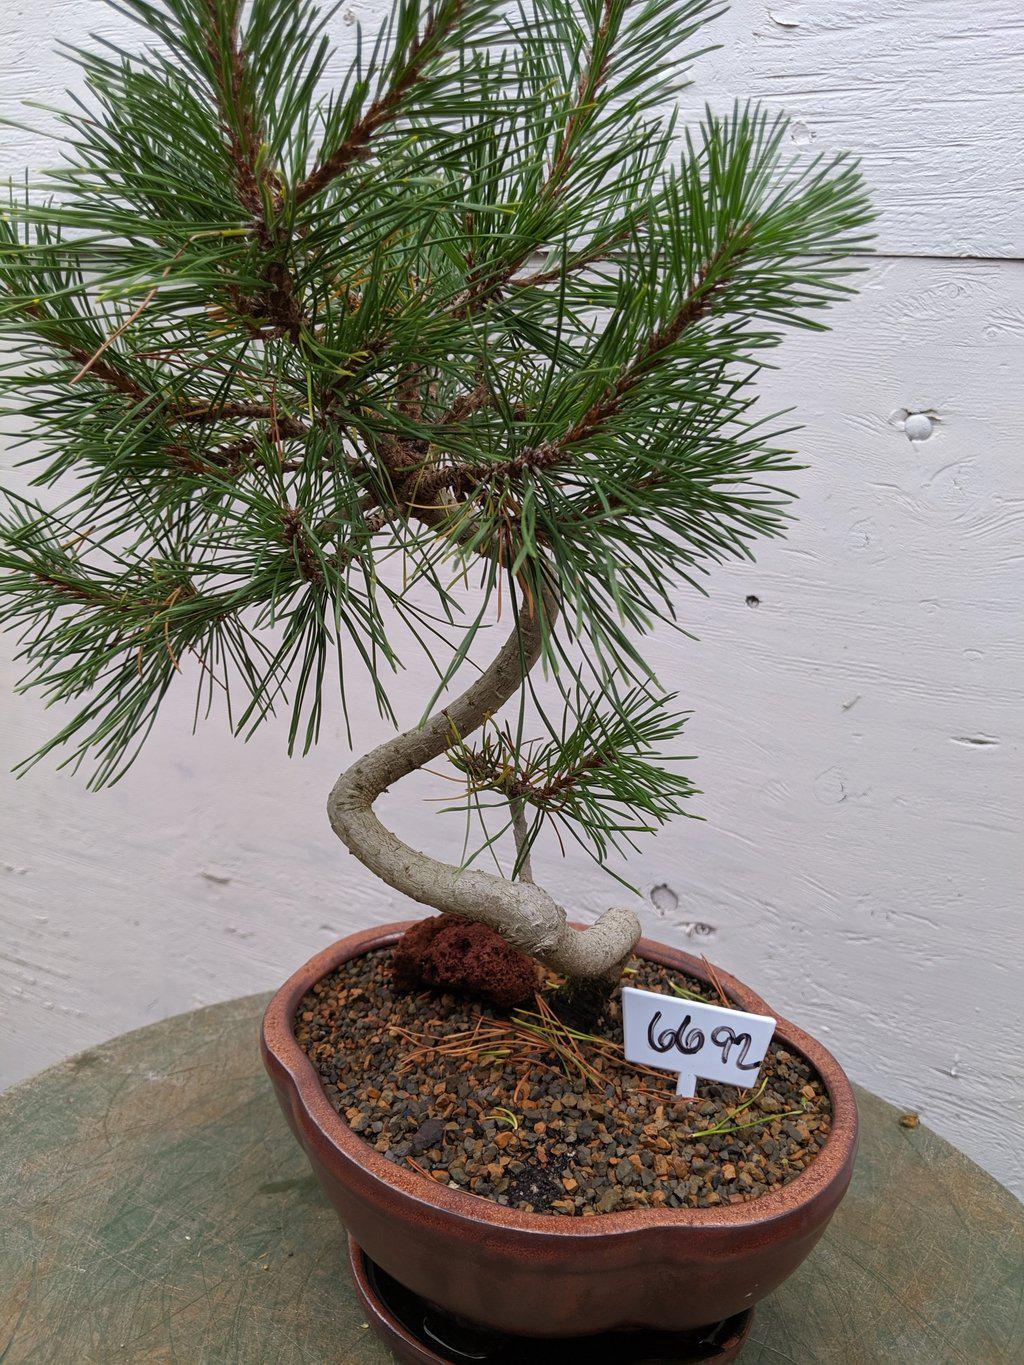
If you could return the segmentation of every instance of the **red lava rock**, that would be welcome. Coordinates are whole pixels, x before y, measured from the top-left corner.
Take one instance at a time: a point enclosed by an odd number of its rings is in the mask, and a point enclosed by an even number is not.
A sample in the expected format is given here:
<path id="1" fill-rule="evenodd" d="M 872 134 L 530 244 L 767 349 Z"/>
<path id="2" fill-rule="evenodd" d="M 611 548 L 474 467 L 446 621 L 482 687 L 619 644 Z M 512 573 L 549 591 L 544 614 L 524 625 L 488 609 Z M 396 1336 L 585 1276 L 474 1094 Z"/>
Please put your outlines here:
<path id="1" fill-rule="evenodd" d="M 469 995 L 503 1009 L 529 1002 L 538 986 L 533 961 L 485 925 L 450 915 L 441 915 L 422 920 L 407 930 L 394 949 L 392 968 L 394 986 L 407 992 L 424 986 Z"/>

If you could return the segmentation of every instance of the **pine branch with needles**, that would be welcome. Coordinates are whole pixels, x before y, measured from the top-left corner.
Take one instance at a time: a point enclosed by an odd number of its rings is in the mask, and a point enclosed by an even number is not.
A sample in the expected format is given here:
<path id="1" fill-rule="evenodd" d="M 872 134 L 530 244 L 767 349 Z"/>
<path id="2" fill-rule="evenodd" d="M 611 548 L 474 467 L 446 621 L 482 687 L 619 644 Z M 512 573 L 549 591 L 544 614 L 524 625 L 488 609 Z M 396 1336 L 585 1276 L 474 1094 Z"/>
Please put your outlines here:
<path id="1" fill-rule="evenodd" d="M 349 42 L 342 76 L 335 12 L 308 0 L 114 0 L 138 26 L 138 42 L 118 48 L 99 38 L 73 53 L 81 92 L 51 112 L 61 155 L 43 180 L 11 195 L 0 220 L 0 323 L 4 412 L 26 455 L 0 521 L 0 626 L 15 632 L 24 688 L 71 709 L 42 754 L 88 770 L 95 788 L 123 779 L 173 689 L 195 688 L 197 721 L 219 713 L 240 737 L 281 715 L 292 752 L 315 745 L 325 720 L 365 690 L 395 726 L 390 680 L 415 661 L 436 684 L 419 723 L 354 762 L 338 780 L 327 806 L 334 831 L 373 872 L 414 900 L 484 921 L 570 979 L 611 979 L 639 932 L 634 910 L 618 906 L 583 934 L 535 880 L 542 848 L 579 846 L 610 871 L 644 837 L 687 809 L 695 788 L 674 761 L 684 722 L 657 681 L 650 631 L 660 622 L 685 628 L 687 590 L 789 523 L 793 420 L 758 407 L 757 380 L 769 352 L 791 328 L 823 329 L 823 311 L 848 295 L 871 217 L 857 168 L 846 157 L 791 158 L 785 119 L 744 104 L 682 130 L 673 104 L 722 7 L 714 0 L 397 0 L 376 35 Z M 407 774 L 440 761 L 470 830 L 461 868 L 406 846 L 374 813 L 375 798 Z M 497 621 L 509 634 L 497 657 L 454 696 Z M 504 833 L 516 848 L 510 867 L 498 859 Z"/>

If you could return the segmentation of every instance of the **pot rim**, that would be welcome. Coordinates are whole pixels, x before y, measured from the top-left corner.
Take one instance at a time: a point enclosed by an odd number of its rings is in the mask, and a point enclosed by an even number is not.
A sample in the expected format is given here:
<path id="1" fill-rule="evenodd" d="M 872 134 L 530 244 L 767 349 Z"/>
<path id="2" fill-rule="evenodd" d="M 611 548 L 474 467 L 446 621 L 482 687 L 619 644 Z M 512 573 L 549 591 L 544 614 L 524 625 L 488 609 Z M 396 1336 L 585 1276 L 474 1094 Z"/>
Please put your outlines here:
<path id="1" fill-rule="evenodd" d="M 317 1071 L 296 1040 L 292 1026 L 298 1004 L 313 985 L 344 962 L 394 943 L 415 920 L 378 925 L 341 939 L 312 957 L 281 986 L 268 1004 L 262 1022 L 261 1043 L 267 1067 L 289 1081 L 293 1092 L 292 1113 L 307 1137 L 361 1168 L 365 1175 L 413 1201 L 422 1211 L 435 1210 L 453 1219 L 558 1239 L 633 1233 L 661 1229 L 733 1229 L 739 1226 L 762 1226 L 788 1218 L 824 1198 L 837 1183 L 839 1196 L 845 1190 L 857 1145 L 858 1119 L 853 1088 L 836 1059 L 815 1039 L 777 1013 L 775 1033 L 789 1050 L 799 1053 L 813 1066 L 829 1093 L 834 1121 L 826 1143 L 810 1165 L 791 1181 L 748 1202 L 693 1209 L 645 1208 L 581 1218 L 517 1211 L 490 1199 L 437 1183 L 385 1157 L 351 1129 L 328 1101 Z M 634 953 L 712 984 L 708 966 L 687 952 L 641 937 Z M 716 965 L 713 969 L 728 997 L 750 1013 L 775 1013 L 759 995 Z"/>

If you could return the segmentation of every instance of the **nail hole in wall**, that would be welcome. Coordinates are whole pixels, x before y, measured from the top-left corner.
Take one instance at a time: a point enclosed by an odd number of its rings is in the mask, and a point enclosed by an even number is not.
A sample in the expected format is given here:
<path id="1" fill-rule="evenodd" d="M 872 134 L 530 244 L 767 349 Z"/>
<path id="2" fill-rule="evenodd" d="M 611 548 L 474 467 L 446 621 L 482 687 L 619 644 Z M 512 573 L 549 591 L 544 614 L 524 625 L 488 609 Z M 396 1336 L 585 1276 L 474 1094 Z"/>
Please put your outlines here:
<path id="1" fill-rule="evenodd" d="M 658 912 L 663 915 L 673 913 L 679 906 L 679 897 L 668 884 L 658 884 L 651 889 L 650 896 L 651 903 Z"/>

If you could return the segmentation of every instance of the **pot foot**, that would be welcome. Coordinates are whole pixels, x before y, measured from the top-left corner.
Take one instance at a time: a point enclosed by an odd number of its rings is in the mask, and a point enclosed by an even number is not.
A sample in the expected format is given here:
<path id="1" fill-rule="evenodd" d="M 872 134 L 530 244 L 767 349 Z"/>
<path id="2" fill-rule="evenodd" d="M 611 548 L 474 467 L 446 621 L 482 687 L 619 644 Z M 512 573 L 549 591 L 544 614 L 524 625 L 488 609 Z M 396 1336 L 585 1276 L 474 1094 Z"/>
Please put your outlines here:
<path id="1" fill-rule="evenodd" d="M 571 1360 L 585 1358 L 589 1365 L 677 1365 L 704 1362 L 722 1365 L 735 1359 L 750 1332 L 753 1308 L 709 1327 L 676 1333 L 646 1330 L 613 1332 L 574 1338 L 545 1338 L 516 1336 L 498 1332 L 450 1315 L 403 1287 L 369 1258 L 349 1236 L 349 1260 L 358 1297 L 374 1330 L 399 1360 L 409 1365 L 519 1365 L 528 1358 L 532 1365 L 564 1365 Z"/>

